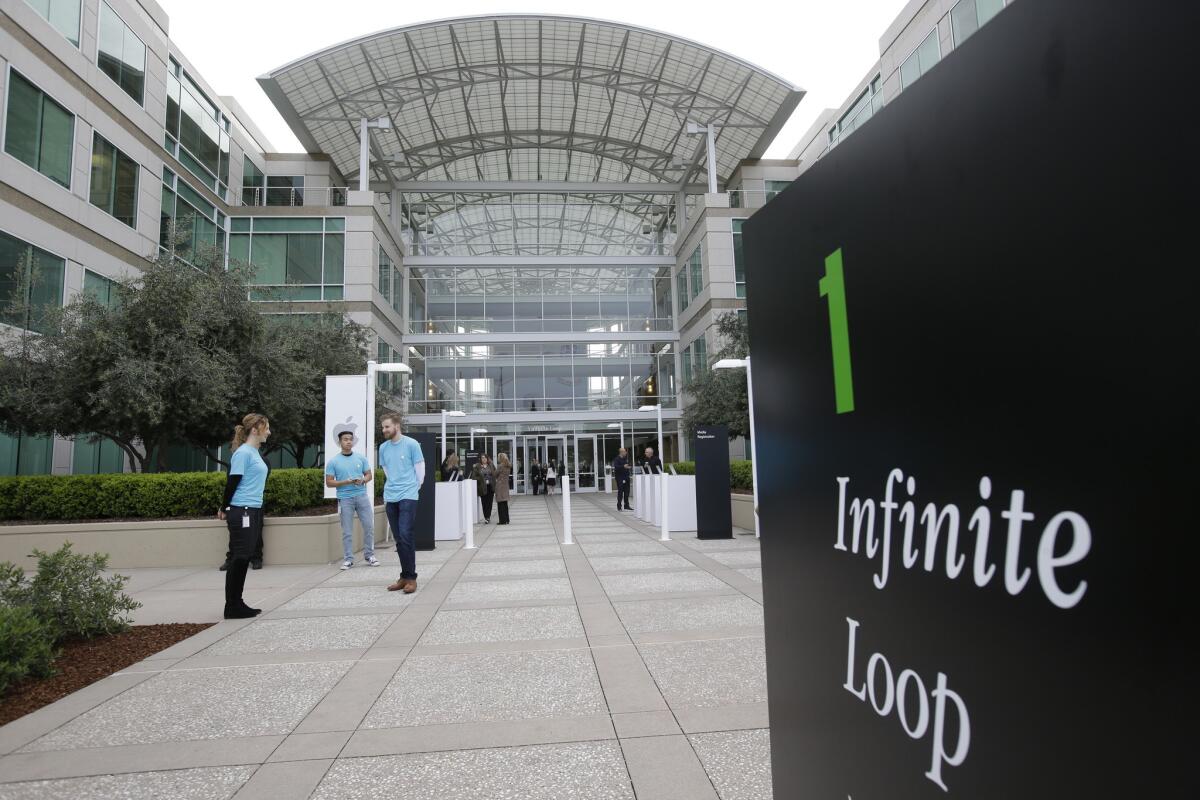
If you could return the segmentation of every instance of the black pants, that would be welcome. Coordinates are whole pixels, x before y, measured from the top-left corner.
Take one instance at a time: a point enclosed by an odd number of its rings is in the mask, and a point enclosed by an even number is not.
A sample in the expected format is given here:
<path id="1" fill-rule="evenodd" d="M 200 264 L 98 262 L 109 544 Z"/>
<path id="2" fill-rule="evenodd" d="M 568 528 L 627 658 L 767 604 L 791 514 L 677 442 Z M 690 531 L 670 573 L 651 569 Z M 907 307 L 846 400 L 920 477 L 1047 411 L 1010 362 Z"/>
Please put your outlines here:
<path id="1" fill-rule="evenodd" d="M 497 501 L 497 507 L 499 516 L 499 520 L 498 524 L 503 525 L 509 524 L 509 510 L 508 501 Z"/>
<path id="2" fill-rule="evenodd" d="M 260 523 L 258 530 L 258 536 L 253 546 L 249 561 L 253 562 L 262 562 L 263 558 L 263 542 L 262 527 Z M 233 554 L 232 539 L 230 546 L 226 554 L 226 562 L 232 561 Z"/>
<path id="3" fill-rule="evenodd" d="M 540 481 L 531 481 L 533 489 L 533 495 L 537 496 L 540 483 Z"/>
<path id="4" fill-rule="evenodd" d="M 486 520 L 490 519 L 491 515 L 493 502 L 495 496 L 494 489 L 481 496 L 483 511 L 483 515 Z"/>
<path id="5" fill-rule="evenodd" d="M 258 558 L 261 558 L 263 520 L 263 509 L 237 506 L 229 506 L 226 511 L 226 520 L 229 533 L 229 566 L 226 572 L 225 587 L 225 611 L 239 610 L 244 604 L 242 597 L 247 572 L 257 547 Z"/>
<path id="6" fill-rule="evenodd" d="M 620 509 L 629 507 L 629 503 L 630 483 L 628 479 L 623 480 L 619 480 L 617 484 L 618 489 L 617 496 L 617 507 Z"/>

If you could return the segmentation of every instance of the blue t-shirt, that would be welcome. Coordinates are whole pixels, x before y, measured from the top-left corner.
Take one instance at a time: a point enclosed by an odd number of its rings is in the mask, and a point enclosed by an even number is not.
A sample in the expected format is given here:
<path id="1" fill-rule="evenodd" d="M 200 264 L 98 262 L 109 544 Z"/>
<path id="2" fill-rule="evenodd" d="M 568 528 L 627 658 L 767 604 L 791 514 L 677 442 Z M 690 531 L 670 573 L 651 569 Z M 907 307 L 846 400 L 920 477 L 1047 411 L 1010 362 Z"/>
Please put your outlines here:
<path id="1" fill-rule="evenodd" d="M 365 456 L 352 452 L 349 456 L 339 452 L 329 460 L 325 471 L 326 475 L 332 475 L 336 481 L 341 481 L 362 476 L 370 470 L 370 466 Z M 367 490 L 365 485 L 347 484 L 336 488 L 338 499 L 348 499 L 365 494 Z"/>
<path id="2" fill-rule="evenodd" d="M 263 495 L 269 470 L 258 449 L 244 442 L 234 453 L 231 460 L 229 474 L 243 476 L 231 500 L 231 505 L 255 508 L 261 508 L 263 503 Z"/>
<path id="3" fill-rule="evenodd" d="M 379 464 L 384 468 L 387 477 L 384 489 L 384 501 L 395 502 L 402 500 L 417 500 L 420 487 L 417 480 L 415 465 L 424 461 L 422 450 L 418 442 L 412 438 L 401 436 L 397 442 L 385 441 L 379 446 Z"/>

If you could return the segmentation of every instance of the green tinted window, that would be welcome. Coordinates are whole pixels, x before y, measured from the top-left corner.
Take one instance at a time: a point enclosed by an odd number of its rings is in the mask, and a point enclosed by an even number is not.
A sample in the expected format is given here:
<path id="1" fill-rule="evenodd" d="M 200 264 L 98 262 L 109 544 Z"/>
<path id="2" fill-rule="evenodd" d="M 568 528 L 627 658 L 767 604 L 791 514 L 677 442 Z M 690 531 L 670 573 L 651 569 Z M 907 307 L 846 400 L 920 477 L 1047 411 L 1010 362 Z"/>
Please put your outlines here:
<path id="1" fill-rule="evenodd" d="M 345 218 L 327 218 L 325 221 L 325 231 L 345 231 Z"/>
<path id="2" fill-rule="evenodd" d="M 16 71 L 11 71 L 5 133 L 5 151 L 65 187 L 70 188 L 74 125 L 74 116 L 30 83 Z"/>
<path id="3" fill-rule="evenodd" d="M 131 227 L 136 227 L 136 207 L 139 165 L 98 134 L 94 132 L 89 198 L 92 203 Z"/>
<path id="4" fill-rule="evenodd" d="M 140 104 L 143 102 L 146 64 L 146 47 L 141 41 L 106 2 L 101 2 L 97 64 L 99 68 Z"/>
<path id="5" fill-rule="evenodd" d="M 324 284 L 342 284 L 344 280 L 344 236 L 339 234 L 327 234 L 324 238 Z"/>
<path id="6" fill-rule="evenodd" d="M 41 14 L 48 22 L 75 46 L 79 46 L 80 13 L 81 7 L 80 0 L 27 0 L 28 4 Z"/>
<path id="7" fill-rule="evenodd" d="M 321 218 L 259 217 L 254 219 L 254 232 L 321 232 L 323 228 L 323 222 Z"/>
<path id="8" fill-rule="evenodd" d="M 250 232 L 251 223 L 251 219 L 242 217 L 240 218 L 232 218 L 230 221 L 232 231 L 237 232 Z"/>
<path id="9" fill-rule="evenodd" d="M 61 307 L 65 273 L 65 260 L 0 231 L 0 320 L 7 324 L 40 332 L 46 329 L 46 314 L 52 309 Z M 21 308 L 14 309 L 14 304 Z"/>

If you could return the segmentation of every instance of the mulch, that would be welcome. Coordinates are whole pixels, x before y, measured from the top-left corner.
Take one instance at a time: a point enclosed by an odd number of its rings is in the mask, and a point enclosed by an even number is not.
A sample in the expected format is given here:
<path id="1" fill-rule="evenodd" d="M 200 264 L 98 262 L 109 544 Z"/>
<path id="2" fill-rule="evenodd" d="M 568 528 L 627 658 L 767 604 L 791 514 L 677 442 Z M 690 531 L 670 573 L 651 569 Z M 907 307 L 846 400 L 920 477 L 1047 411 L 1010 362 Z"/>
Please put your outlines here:
<path id="1" fill-rule="evenodd" d="M 56 674 L 47 678 L 25 680 L 13 687 L 0 700 L 0 725 L 6 724 L 138 662 L 210 627 L 212 623 L 175 623 L 131 627 L 128 631 L 87 640 L 67 642 L 54 664 Z"/>

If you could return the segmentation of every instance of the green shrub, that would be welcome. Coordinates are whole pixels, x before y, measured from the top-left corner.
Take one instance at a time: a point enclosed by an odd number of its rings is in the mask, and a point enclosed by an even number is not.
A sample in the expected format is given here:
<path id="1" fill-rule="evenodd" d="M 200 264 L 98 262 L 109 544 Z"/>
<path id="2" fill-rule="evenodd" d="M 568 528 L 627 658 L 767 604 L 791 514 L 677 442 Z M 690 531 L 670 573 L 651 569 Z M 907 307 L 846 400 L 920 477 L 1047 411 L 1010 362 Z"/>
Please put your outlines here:
<path id="1" fill-rule="evenodd" d="M 17 682 L 29 676 L 44 677 L 53 673 L 52 662 L 56 655 L 54 637 L 48 625 L 27 605 L 0 605 L 0 695 Z"/>
<path id="2" fill-rule="evenodd" d="M 675 468 L 676 474 L 681 475 L 695 475 L 695 461 L 683 461 L 681 462 L 673 462 L 667 466 Z"/>
<path id="3" fill-rule="evenodd" d="M 6 563 L 0 572 L 5 607 L 26 607 L 47 626 L 56 642 L 71 638 L 87 638 L 129 629 L 130 613 L 142 605 L 121 591 L 128 578 L 118 575 L 104 576 L 109 557 L 105 554 L 77 554 L 72 551 L 72 544 L 67 542 L 55 552 L 49 553 L 35 549 L 32 554 L 37 560 L 37 572 L 29 580 L 13 565 Z"/>
<path id="4" fill-rule="evenodd" d="M 0 478 L 0 520 L 51 520 L 135 518 L 153 519 L 215 515 L 222 498 L 226 477 L 224 472 L 138 474 L 137 473 L 57 476 L 45 475 Z M 324 474 L 322 469 L 277 469 L 270 472 L 264 495 L 264 506 L 268 514 L 280 514 L 324 504 Z M 376 492 L 381 492 L 382 478 L 380 474 Z"/>
<path id="5" fill-rule="evenodd" d="M 753 480 L 752 461 L 748 460 L 732 460 L 730 464 L 731 480 L 731 489 L 751 490 L 753 487 Z"/>

